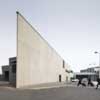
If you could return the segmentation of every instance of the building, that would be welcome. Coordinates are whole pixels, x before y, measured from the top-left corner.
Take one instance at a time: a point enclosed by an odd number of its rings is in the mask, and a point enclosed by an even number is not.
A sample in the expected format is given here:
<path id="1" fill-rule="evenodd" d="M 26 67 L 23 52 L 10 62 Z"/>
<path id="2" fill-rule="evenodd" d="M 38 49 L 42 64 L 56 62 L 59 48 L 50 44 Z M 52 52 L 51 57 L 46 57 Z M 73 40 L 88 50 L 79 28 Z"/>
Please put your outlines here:
<path id="1" fill-rule="evenodd" d="M 9 66 L 8 65 L 4 65 L 3 67 L 2 65 L 2 73 L 3 73 L 0 79 L 5 81 L 9 81 Z"/>
<path id="2" fill-rule="evenodd" d="M 16 84 L 16 57 L 11 57 L 13 58 L 9 58 L 9 80 L 10 84 L 11 84 L 15 86 Z"/>
<path id="3" fill-rule="evenodd" d="M 100 67 L 98 66 L 94 66 L 96 67 L 92 67 L 79 71 L 83 73 L 84 72 L 86 72 L 95 73 L 99 79 L 100 77 L 99 78 L 100 72 Z"/>
<path id="4" fill-rule="evenodd" d="M 82 72 L 78 73 L 75 73 L 75 78 L 80 80 L 81 79 L 86 78 L 87 79 L 91 79 L 92 81 L 96 81 L 98 76 L 97 75 L 96 73 L 84 72 L 80 73 Z"/>
<path id="5" fill-rule="evenodd" d="M 7 70 L 9 70 L 9 72 L 5 73 L 9 75 L 9 79 L 10 83 L 15 85 L 17 89 L 18 88 L 25 87 L 40 84 L 56 82 L 60 82 L 65 81 L 63 82 L 69 81 L 69 78 L 70 76 L 68 72 L 65 71 L 70 69 L 69 66 L 59 54 L 55 51 L 41 35 L 34 29 L 32 25 L 30 25 L 28 21 L 18 12 L 17 13 L 17 45 L 16 50 L 17 48 L 16 58 L 10 58 L 9 61 L 9 69 L 7 66 Z M 4 69 L 3 71 L 5 71 Z"/>
<path id="6" fill-rule="evenodd" d="M 95 67 L 91 67 L 86 69 L 80 70 L 80 73 L 75 73 L 76 78 L 79 79 L 85 78 L 89 78 L 94 81 L 98 80 L 96 79 L 99 78 L 100 67 L 98 66 Z"/>
<path id="7" fill-rule="evenodd" d="M 100 68 L 99 66 L 95 66 L 97 67 L 92 67 L 85 69 L 79 71 L 81 72 L 93 72 L 99 74 Z"/>
<path id="8" fill-rule="evenodd" d="M 2 78 L 0 78 L 2 82 L 3 81 L 9 81 L 9 83 L 15 86 L 16 82 L 16 57 L 11 57 L 13 58 L 9 58 L 9 65 L 6 65 L 2 66 Z"/>

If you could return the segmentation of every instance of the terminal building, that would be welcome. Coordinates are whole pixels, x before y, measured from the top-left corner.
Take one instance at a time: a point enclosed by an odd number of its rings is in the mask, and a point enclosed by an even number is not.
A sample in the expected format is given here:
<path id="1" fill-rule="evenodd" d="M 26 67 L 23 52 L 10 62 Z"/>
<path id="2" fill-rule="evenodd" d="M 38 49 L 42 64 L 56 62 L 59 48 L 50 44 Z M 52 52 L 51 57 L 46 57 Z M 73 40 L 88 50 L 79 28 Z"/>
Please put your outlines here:
<path id="1" fill-rule="evenodd" d="M 17 14 L 17 38 L 16 43 L 17 41 L 16 52 L 16 57 L 10 58 L 9 61 L 9 65 L 5 66 L 2 67 L 3 74 L 3 78 L 4 76 L 5 80 L 7 80 L 17 88 L 25 87 L 34 85 L 48 83 L 59 82 L 63 82 L 70 81 L 70 66 L 65 61 L 49 44 L 33 27 L 18 11 Z"/>

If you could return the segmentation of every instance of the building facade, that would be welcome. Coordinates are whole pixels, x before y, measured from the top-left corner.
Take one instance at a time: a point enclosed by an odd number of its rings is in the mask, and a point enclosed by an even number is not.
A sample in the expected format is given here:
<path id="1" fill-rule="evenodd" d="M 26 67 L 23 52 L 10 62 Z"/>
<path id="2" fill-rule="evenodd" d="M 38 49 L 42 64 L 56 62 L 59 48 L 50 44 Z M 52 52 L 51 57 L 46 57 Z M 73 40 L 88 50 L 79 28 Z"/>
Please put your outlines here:
<path id="1" fill-rule="evenodd" d="M 16 86 L 16 57 L 11 57 L 13 58 L 9 58 L 9 80 L 10 84 L 13 84 L 11 85 Z"/>
<path id="2" fill-rule="evenodd" d="M 3 67 L 2 65 L 2 70 L 1 81 L 9 81 L 9 65 L 4 65 Z"/>
<path id="3" fill-rule="evenodd" d="M 99 76 L 95 73 L 85 72 L 80 73 L 82 72 L 78 73 L 75 73 L 75 78 L 80 80 L 81 79 L 85 79 L 83 78 L 90 79 L 93 81 L 96 81 L 98 77 Z"/>
<path id="4" fill-rule="evenodd" d="M 16 57 L 13 57 L 9 58 L 9 65 L 6 65 L 2 66 L 2 74 L 0 79 L 2 80 L 0 81 L 9 81 L 10 84 L 14 86 L 16 85 Z"/>
<path id="5" fill-rule="evenodd" d="M 66 73 L 66 68 L 67 70 L 68 66 L 64 60 L 62 58 L 48 43 L 31 25 L 29 23 L 18 11 L 17 13 L 17 62 L 16 83 L 16 87 L 18 88 L 26 86 L 34 85 L 38 84 L 47 83 L 57 82 L 66 81 L 68 76 Z"/>
<path id="6" fill-rule="evenodd" d="M 16 57 L 12 58 L 9 59 L 9 64 L 7 67 L 3 67 L 4 77 L 6 77 L 9 81 L 12 84 L 17 88 L 26 87 L 34 85 L 47 83 L 58 82 L 63 82 L 70 81 L 70 75 L 68 70 L 70 70 L 70 67 L 64 60 L 49 44 L 33 27 L 34 26 L 30 25 L 28 21 L 18 12 L 17 13 L 17 38 L 16 42 L 17 42 L 16 52 L 17 50 Z M 7 78 L 7 73 L 9 77 Z M 7 68 L 7 72 L 6 70 Z"/>
<path id="7" fill-rule="evenodd" d="M 95 66 L 97 67 L 91 67 L 86 69 L 80 70 L 80 73 L 75 73 L 76 78 L 79 79 L 85 78 L 90 79 L 94 81 L 98 80 L 96 79 L 99 78 L 100 68 L 99 66 Z"/>

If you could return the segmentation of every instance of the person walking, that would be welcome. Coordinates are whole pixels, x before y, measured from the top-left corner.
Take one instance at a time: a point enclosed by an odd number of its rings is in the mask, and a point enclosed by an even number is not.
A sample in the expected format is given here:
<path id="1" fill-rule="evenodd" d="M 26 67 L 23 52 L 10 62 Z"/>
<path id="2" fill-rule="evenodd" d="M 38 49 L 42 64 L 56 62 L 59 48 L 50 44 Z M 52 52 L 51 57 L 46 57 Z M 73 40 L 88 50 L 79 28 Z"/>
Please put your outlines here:
<path id="1" fill-rule="evenodd" d="M 93 87 L 94 86 L 90 78 L 88 80 L 88 86 L 92 86 Z"/>
<path id="2" fill-rule="evenodd" d="M 82 81 L 80 78 L 77 85 L 78 86 L 83 84 L 81 83 Z"/>
<path id="3" fill-rule="evenodd" d="M 100 78 L 97 78 L 97 84 L 96 89 L 98 89 L 98 87 L 100 84 Z"/>
<path id="4" fill-rule="evenodd" d="M 88 86 L 91 86 L 91 79 L 89 77 L 88 82 Z"/>

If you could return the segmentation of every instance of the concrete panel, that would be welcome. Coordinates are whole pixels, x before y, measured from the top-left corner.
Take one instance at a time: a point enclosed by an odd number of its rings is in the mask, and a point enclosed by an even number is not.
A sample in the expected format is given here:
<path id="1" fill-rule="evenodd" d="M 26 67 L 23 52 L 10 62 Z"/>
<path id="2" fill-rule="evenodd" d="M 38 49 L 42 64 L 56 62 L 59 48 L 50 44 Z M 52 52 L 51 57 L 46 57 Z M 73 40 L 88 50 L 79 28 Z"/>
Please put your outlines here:
<path id="1" fill-rule="evenodd" d="M 26 20 L 20 13 L 17 13 L 17 73 L 16 86 L 17 88 L 26 86 L 39 84 L 43 83 L 54 82 L 58 82 L 59 80 L 59 75 L 60 73 L 63 77 L 62 81 L 63 80 L 64 81 L 66 80 L 65 69 L 61 66 L 63 66 L 62 64 L 63 60 L 56 52 L 40 35 Z"/>

